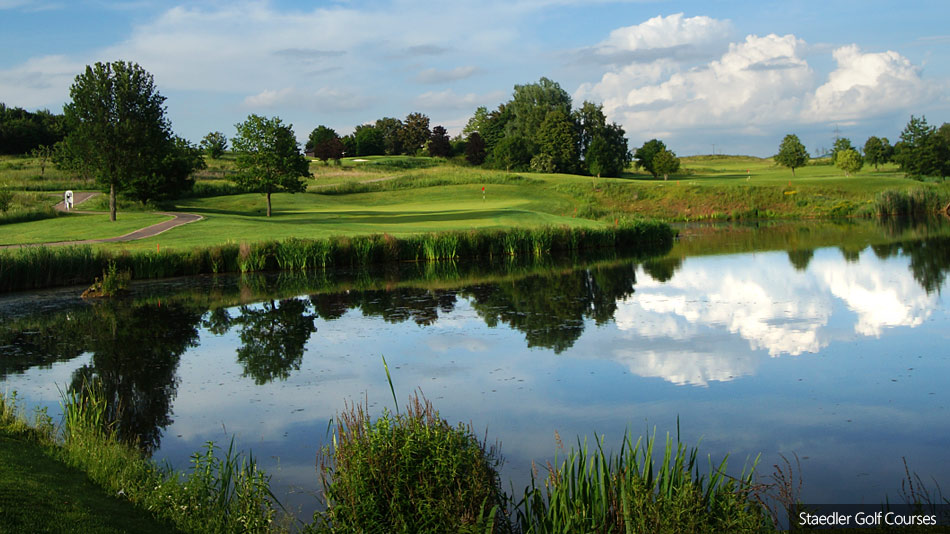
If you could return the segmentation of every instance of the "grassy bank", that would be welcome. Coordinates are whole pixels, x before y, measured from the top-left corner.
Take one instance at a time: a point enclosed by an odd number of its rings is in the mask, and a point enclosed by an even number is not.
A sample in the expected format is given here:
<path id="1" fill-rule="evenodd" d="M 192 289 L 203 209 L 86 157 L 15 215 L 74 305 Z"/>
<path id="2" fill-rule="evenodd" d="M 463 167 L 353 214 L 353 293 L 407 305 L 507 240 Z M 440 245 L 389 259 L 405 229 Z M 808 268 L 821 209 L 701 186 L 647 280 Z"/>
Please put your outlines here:
<path id="1" fill-rule="evenodd" d="M 83 471 L 67 465 L 58 458 L 55 448 L 27 428 L 16 428 L 7 422 L 0 424 L 0 519 L 0 532 L 81 532 L 95 534 L 106 534 L 132 532 L 161 534 L 179 532 L 175 528 L 127 502 L 110 494 L 90 481 Z"/>
<path id="2" fill-rule="evenodd" d="M 15 395 L 0 394 L 0 455 L 8 454 L 0 469 L 1 499 L 0 531 L 95 532 L 170 532 L 218 533 L 247 532 L 262 533 L 276 530 L 276 511 L 268 485 L 269 478 L 257 468 L 253 458 L 235 453 L 231 447 L 221 456 L 212 443 L 192 457 L 192 469 L 187 474 L 173 471 L 146 459 L 134 444 L 120 442 L 104 417 L 106 400 L 94 383 L 81 391 L 64 394 L 64 421 L 59 429 L 42 412 L 32 424 L 20 412 Z"/>
<path id="3" fill-rule="evenodd" d="M 150 279 L 193 274 L 277 270 L 299 271 L 332 267 L 347 267 L 392 262 L 410 262 L 464 259 L 474 260 L 521 256 L 543 257 L 554 254 L 573 254 L 585 249 L 616 248 L 634 251 L 664 250 L 669 248 L 673 235 L 669 226 L 659 223 L 636 222 L 610 227 L 591 228 L 565 227 L 516 228 L 507 230 L 430 233 L 397 238 L 389 235 L 376 235 L 308 240 L 295 239 L 235 244 L 181 251 L 157 250 L 129 252 L 119 252 L 92 246 L 68 247 L 30 247 L 0 250 L 0 292 L 93 282 L 112 261 L 120 270 L 131 271 L 133 279 Z"/>

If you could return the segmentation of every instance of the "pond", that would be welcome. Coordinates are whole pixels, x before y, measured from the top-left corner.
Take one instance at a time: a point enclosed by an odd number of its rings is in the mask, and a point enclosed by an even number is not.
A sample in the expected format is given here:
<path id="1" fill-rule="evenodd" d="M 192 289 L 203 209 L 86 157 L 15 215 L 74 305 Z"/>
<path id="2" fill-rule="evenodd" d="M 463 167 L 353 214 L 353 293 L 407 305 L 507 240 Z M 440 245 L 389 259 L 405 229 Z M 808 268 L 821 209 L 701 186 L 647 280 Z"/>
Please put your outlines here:
<path id="1" fill-rule="evenodd" d="M 842 223 L 786 223 L 682 227 L 682 237 L 665 257 L 644 260 L 610 257 L 532 264 L 509 262 L 487 267 L 446 264 L 410 265 L 378 272 L 199 277 L 136 284 L 130 297 L 109 302 L 82 302 L 77 287 L 0 297 L 0 391 L 17 391 L 21 398 L 58 414 L 60 391 L 96 377 L 104 382 L 124 436 L 134 436 L 153 457 L 185 470 L 190 455 L 210 440 L 252 451 L 273 478 L 273 488 L 282 502 L 306 520 L 320 504 L 315 454 L 327 442 L 329 423 L 347 402 L 367 401 L 373 414 L 394 406 L 381 357 L 387 360 L 400 403 L 420 389 L 449 422 L 468 422 L 502 446 L 505 486 L 521 492 L 533 465 L 552 459 L 559 439 L 568 447 L 601 436 L 610 447 L 625 434 L 677 434 L 717 460 L 728 454 L 734 472 L 761 452 L 759 472 L 766 477 L 783 457 L 799 459 L 805 503 L 876 503 L 899 500 L 905 462 L 925 480 L 950 484 L 950 391 L 950 317 L 945 297 L 950 263 L 950 228 L 944 221 L 884 225 L 854 221 Z"/>

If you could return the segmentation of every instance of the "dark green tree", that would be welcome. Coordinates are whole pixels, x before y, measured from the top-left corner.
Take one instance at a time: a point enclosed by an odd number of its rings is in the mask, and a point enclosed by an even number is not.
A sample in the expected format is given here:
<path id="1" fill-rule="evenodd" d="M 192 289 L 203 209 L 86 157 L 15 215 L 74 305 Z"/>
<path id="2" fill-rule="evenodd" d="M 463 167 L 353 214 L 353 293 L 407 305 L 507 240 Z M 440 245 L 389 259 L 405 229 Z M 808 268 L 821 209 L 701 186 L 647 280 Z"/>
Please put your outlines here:
<path id="1" fill-rule="evenodd" d="M 900 140 L 895 147 L 894 160 L 905 174 L 912 177 L 931 176 L 945 176 L 950 174 L 950 147 L 937 132 L 936 128 L 928 125 L 925 117 L 912 117 L 900 135 Z"/>
<path id="2" fill-rule="evenodd" d="M 774 160 L 780 165 L 790 168 L 794 177 L 795 168 L 804 166 L 807 162 L 809 158 L 807 151 L 796 135 L 792 134 L 787 134 L 780 145 L 779 151 Z"/>
<path id="3" fill-rule="evenodd" d="M 831 158 L 833 162 L 836 161 L 837 153 L 847 150 L 855 150 L 849 138 L 837 137 L 834 142 L 831 154 Z"/>
<path id="4" fill-rule="evenodd" d="M 153 200 L 167 200 L 177 198 L 182 194 L 191 190 L 195 182 L 194 173 L 206 167 L 201 149 L 182 138 L 175 136 L 150 155 L 160 158 L 157 166 L 151 174 L 139 174 L 131 177 L 122 196 L 139 201 L 144 205 Z"/>
<path id="5" fill-rule="evenodd" d="M 46 146 L 51 147 L 63 140 L 66 131 L 65 127 L 64 116 L 53 114 L 47 110 L 42 110 L 35 112 L 30 112 L 18 107 L 8 107 L 0 102 L 0 154 L 27 154 L 39 146 Z"/>
<path id="6" fill-rule="evenodd" d="M 867 163 L 873 165 L 876 171 L 881 164 L 887 163 L 892 155 L 892 149 L 887 138 L 880 138 L 873 136 L 868 138 L 864 146 L 864 157 Z"/>
<path id="7" fill-rule="evenodd" d="M 642 145 L 634 154 L 634 159 L 638 168 L 642 168 L 648 172 L 655 178 L 659 175 L 653 167 L 653 162 L 656 155 L 667 148 L 662 141 L 653 138 Z"/>
<path id="8" fill-rule="evenodd" d="M 333 129 L 320 125 L 311 132 L 306 147 L 308 151 L 313 151 L 315 157 L 321 160 L 326 164 L 329 159 L 339 160 L 343 155 L 345 148 L 337 134 Z"/>
<path id="9" fill-rule="evenodd" d="M 423 147 L 429 139 L 431 134 L 429 127 L 430 122 L 428 116 L 417 112 L 407 114 L 407 116 L 403 124 L 403 145 L 407 154 L 414 155 Z"/>
<path id="10" fill-rule="evenodd" d="M 519 135 L 505 136 L 501 141 L 496 144 L 492 153 L 492 158 L 495 164 L 503 168 L 508 172 L 512 169 L 520 169 L 527 165 L 530 161 L 532 156 L 527 141 Z"/>
<path id="11" fill-rule="evenodd" d="M 465 150 L 465 157 L 468 162 L 473 165 L 480 165 L 485 161 L 486 155 L 486 148 L 485 143 L 478 131 L 472 131 L 468 137 L 468 143 Z"/>
<path id="12" fill-rule="evenodd" d="M 275 305 L 273 301 L 266 302 L 259 308 L 242 306 L 240 315 L 232 320 L 233 324 L 241 327 L 240 336 L 242 345 L 237 351 L 238 362 L 244 367 L 244 376 L 252 377 L 258 385 L 267 383 L 275 379 L 283 380 L 289 377 L 292 370 L 299 370 L 306 343 L 317 328 L 314 323 L 316 316 L 309 313 L 307 302 L 299 299 L 286 299 Z"/>
<path id="13" fill-rule="evenodd" d="M 665 181 L 668 179 L 669 175 L 678 171 L 680 167 L 680 162 L 674 152 L 665 149 L 655 154 L 652 164 L 654 170 L 658 175 L 662 175 Z"/>
<path id="14" fill-rule="evenodd" d="M 269 218 L 272 214 L 271 195 L 276 192 L 286 192 L 293 193 L 305 191 L 306 185 L 303 178 L 310 176 L 309 163 L 300 151 L 299 146 L 291 126 L 283 124 L 279 117 L 269 118 L 251 114 L 245 122 L 236 125 L 237 134 L 232 141 L 233 150 L 237 155 L 237 167 L 242 171 L 233 178 L 237 183 L 247 189 L 262 192 L 266 197 L 266 213 Z"/>
<path id="15" fill-rule="evenodd" d="M 480 134 L 485 142 L 486 154 L 492 154 L 496 146 L 505 136 L 507 124 L 513 119 L 514 115 L 509 106 L 502 104 L 495 110 L 489 113 L 486 121 L 479 131 Z"/>
<path id="16" fill-rule="evenodd" d="M 443 126 L 440 125 L 433 128 L 427 145 L 428 149 L 429 155 L 433 157 L 440 157 L 447 158 L 452 156 L 452 149 L 447 131 Z"/>
<path id="17" fill-rule="evenodd" d="M 396 155 L 404 153 L 403 141 L 404 137 L 403 132 L 403 123 L 398 119 L 390 117 L 385 117 L 376 121 L 375 127 L 382 133 L 384 152 L 389 155 Z"/>
<path id="18" fill-rule="evenodd" d="M 574 124 L 569 115 L 558 108 L 549 112 L 537 130 L 536 139 L 539 154 L 548 156 L 553 166 L 553 172 L 570 173 L 575 171 L 579 163 L 579 155 L 578 150 L 579 142 Z"/>
<path id="19" fill-rule="evenodd" d="M 334 130 L 324 125 L 320 125 L 312 130 L 305 145 L 305 151 L 313 151 L 317 145 L 330 139 L 338 136 Z"/>
<path id="20" fill-rule="evenodd" d="M 202 140 L 200 145 L 207 155 L 213 159 L 218 159 L 223 155 L 227 148 L 227 137 L 221 132 L 215 131 L 207 134 Z"/>
<path id="21" fill-rule="evenodd" d="M 585 153 L 585 163 L 590 174 L 597 176 L 619 177 L 632 160 L 624 130 L 616 122 L 594 131 L 590 142 Z"/>
<path id="22" fill-rule="evenodd" d="M 355 130 L 354 135 L 357 156 L 364 156 L 381 155 L 385 153 L 384 141 L 382 132 L 372 125 L 358 125 Z"/>
<path id="23" fill-rule="evenodd" d="M 579 150 L 585 160 L 588 149 L 595 136 L 607 127 L 607 122 L 601 106 L 585 100 L 580 108 L 572 112 L 572 117 L 578 129 L 579 145 Z"/>
<path id="24" fill-rule="evenodd" d="M 116 197 L 136 176 L 151 175 L 160 172 L 165 148 L 171 139 L 170 124 L 165 116 L 164 99 L 156 90 L 152 76 L 136 64 L 118 61 L 111 63 L 96 63 L 77 76 L 70 90 L 71 101 L 64 108 L 65 122 L 70 133 L 63 141 L 72 157 L 66 161 L 76 162 L 81 159 L 83 166 L 91 172 L 99 183 L 110 188 L 110 220 L 116 220 Z"/>

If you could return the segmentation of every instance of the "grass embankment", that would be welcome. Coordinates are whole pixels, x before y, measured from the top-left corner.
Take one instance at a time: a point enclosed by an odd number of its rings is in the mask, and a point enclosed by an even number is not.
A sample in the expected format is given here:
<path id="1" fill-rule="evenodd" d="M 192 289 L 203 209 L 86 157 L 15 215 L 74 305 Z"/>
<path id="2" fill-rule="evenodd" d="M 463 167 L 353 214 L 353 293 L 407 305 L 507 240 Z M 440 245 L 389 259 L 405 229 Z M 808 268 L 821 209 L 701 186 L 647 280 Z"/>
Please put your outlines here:
<path id="1" fill-rule="evenodd" d="M 468 259 L 472 260 L 524 256 L 542 257 L 554 254 L 573 254 L 585 249 L 618 248 L 633 251 L 668 250 L 673 238 L 672 230 L 663 223 L 634 222 L 612 227 L 589 228 L 565 227 L 516 228 L 507 230 L 454 232 L 419 234 L 398 238 L 388 235 L 375 235 L 307 240 L 293 239 L 171 251 L 167 249 L 119 253 L 99 247 L 85 246 L 55 247 L 29 247 L 0 250 L 0 292 L 90 282 L 113 262 L 120 271 L 130 271 L 134 280 L 209 273 L 285 270 L 298 271 L 331 267 L 351 267 L 390 262 Z"/>
<path id="2" fill-rule="evenodd" d="M 6 532 L 119 533 L 135 532 L 161 534 L 178 531 L 128 502 L 111 495 L 90 481 L 86 473 L 63 463 L 52 446 L 35 437 L 35 432 L 24 430 L 16 431 L 0 425 L 0 514 L 0 531 Z"/>
<path id="3" fill-rule="evenodd" d="M 197 533 L 268 532 L 275 529 L 276 511 L 269 488 L 269 478 L 256 468 L 254 460 L 228 449 L 223 458 L 215 453 L 216 448 L 210 442 L 206 450 L 192 456 L 192 470 L 186 474 L 172 471 L 145 458 L 134 444 L 120 442 L 105 419 L 105 397 L 94 385 L 81 391 L 64 394 L 64 422 L 60 430 L 41 411 L 32 425 L 18 409 L 16 395 L 0 394 L 0 509 L 0 532 L 192 532 Z"/>

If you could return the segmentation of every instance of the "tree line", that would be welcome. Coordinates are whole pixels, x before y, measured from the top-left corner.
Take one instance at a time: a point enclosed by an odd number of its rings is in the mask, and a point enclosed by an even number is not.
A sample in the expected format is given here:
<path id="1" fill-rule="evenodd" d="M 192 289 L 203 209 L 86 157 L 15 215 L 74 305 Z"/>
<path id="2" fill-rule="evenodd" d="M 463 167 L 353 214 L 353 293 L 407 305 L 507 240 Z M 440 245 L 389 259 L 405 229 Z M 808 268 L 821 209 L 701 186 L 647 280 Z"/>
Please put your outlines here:
<path id="1" fill-rule="evenodd" d="M 836 138 L 830 156 L 832 163 L 845 172 L 846 176 L 856 173 L 867 163 L 878 169 L 881 164 L 894 162 L 906 176 L 918 179 L 925 177 L 950 177 L 950 123 L 944 123 L 938 128 L 927 123 L 926 116 L 916 117 L 912 115 L 909 121 L 900 134 L 898 143 L 891 145 L 887 137 L 870 136 L 866 141 L 861 151 L 855 148 L 849 139 L 842 137 Z M 809 163 L 808 151 L 795 134 L 787 134 L 780 145 L 779 152 L 774 156 L 776 163 L 791 169 L 793 174 L 795 169 Z"/>

